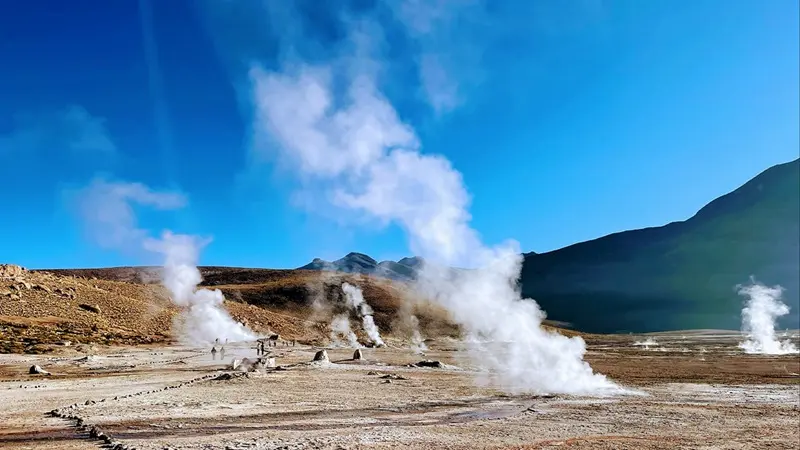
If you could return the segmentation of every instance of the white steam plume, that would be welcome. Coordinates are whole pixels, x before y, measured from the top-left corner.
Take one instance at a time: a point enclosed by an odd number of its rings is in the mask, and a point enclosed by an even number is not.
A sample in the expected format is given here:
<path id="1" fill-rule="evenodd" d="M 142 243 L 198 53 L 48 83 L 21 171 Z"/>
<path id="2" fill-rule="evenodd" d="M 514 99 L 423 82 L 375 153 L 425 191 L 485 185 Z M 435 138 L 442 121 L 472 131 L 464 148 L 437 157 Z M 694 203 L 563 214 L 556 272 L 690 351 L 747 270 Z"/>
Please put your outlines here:
<path id="1" fill-rule="evenodd" d="M 775 324 L 778 317 L 788 314 L 790 310 L 788 306 L 781 301 L 783 290 L 781 286 L 768 287 L 753 281 L 750 285 L 738 287 L 738 293 L 748 298 L 742 311 L 742 330 L 747 336 L 746 340 L 739 345 L 746 353 L 778 355 L 783 354 L 798 353 L 798 349 L 791 341 L 787 340 L 782 342 L 777 339 L 775 332 Z"/>
<path id="2" fill-rule="evenodd" d="M 172 295 L 172 300 L 178 305 L 186 308 L 186 312 L 181 316 L 178 329 L 181 340 L 188 344 L 205 344 L 213 342 L 218 338 L 221 342 L 254 340 L 258 337 L 243 325 L 232 318 L 223 307 L 224 296 L 218 289 L 211 290 L 197 287 L 202 280 L 197 264 L 200 249 L 208 243 L 200 241 L 194 236 L 174 234 L 166 230 L 160 239 L 147 238 L 144 243 L 146 249 L 163 254 L 165 258 L 163 273 L 163 282 Z"/>
<path id="3" fill-rule="evenodd" d="M 427 347 L 425 344 L 419 329 L 419 322 L 416 316 L 412 315 L 408 318 L 411 326 L 412 337 L 411 335 L 412 343 L 412 349 L 417 353 L 421 353 L 429 349 Z"/>
<path id="4" fill-rule="evenodd" d="M 332 319 L 330 325 L 332 330 L 331 333 L 331 339 L 334 345 L 338 346 L 342 345 L 339 337 L 343 337 L 347 340 L 346 345 L 352 348 L 358 348 L 362 346 L 358 342 L 357 337 L 351 328 L 349 319 L 347 314 L 339 314 Z"/>
<path id="5" fill-rule="evenodd" d="M 418 301 L 418 297 L 414 296 L 403 296 L 402 302 L 397 312 L 397 316 L 391 326 L 393 330 L 406 334 L 411 339 L 411 349 L 418 353 L 422 353 L 428 349 L 424 342 L 424 339 L 421 333 L 419 319 L 413 314 L 413 310 Z"/>
<path id="6" fill-rule="evenodd" d="M 585 344 L 580 337 L 568 338 L 540 327 L 545 315 L 534 301 L 521 299 L 516 283 L 521 269 L 522 256 L 514 242 L 495 248 L 485 247 L 469 224 L 468 197 L 460 175 L 443 156 L 421 154 L 416 136 L 409 126 L 400 121 L 394 109 L 378 91 L 373 76 L 358 71 L 359 65 L 337 74 L 347 80 L 347 90 L 340 98 L 332 91 L 331 68 L 306 67 L 274 74 L 257 67 L 251 70 L 255 108 L 256 149 L 276 148 L 299 169 L 301 178 L 324 183 L 338 206 L 359 211 L 385 222 L 395 222 L 405 230 L 415 253 L 434 259 L 438 264 L 425 264 L 418 283 L 420 289 L 451 313 L 453 317 L 469 334 L 482 336 L 491 342 L 471 345 L 475 363 L 490 369 L 495 384 L 510 392 L 540 392 L 594 394 L 622 391 L 615 384 L 593 371 L 583 359 Z M 463 265 L 480 268 L 464 272 L 447 269 L 443 266 Z"/>
<path id="7" fill-rule="evenodd" d="M 631 345 L 636 346 L 645 347 L 643 348 L 648 349 L 652 346 L 653 347 L 659 346 L 656 340 L 649 336 L 646 340 L 642 341 L 636 341 Z"/>
<path id="8" fill-rule="evenodd" d="M 373 316 L 373 312 L 370 306 L 365 301 L 361 289 L 346 282 L 341 285 L 344 292 L 348 303 L 359 315 L 362 319 L 362 325 L 364 330 L 372 342 L 377 346 L 381 346 L 385 345 L 381 337 L 378 329 L 374 322 Z"/>
<path id="9" fill-rule="evenodd" d="M 138 227 L 134 204 L 164 210 L 175 209 L 183 206 L 187 202 L 180 193 L 154 191 L 142 183 L 112 182 L 97 178 L 76 196 L 80 212 L 89 232 L 103 246 L 127 250 L 144 250 L 161 254 L 165 259 L 162 275 L 164 284 L 170 292 L 172 301 L 186 310 L 176 318 L 175 331 L 182 343 L 201 344 L 213 342 L 216 338 L 234 341 L 253 339 L 257 337 L 241 324 L 233 320 L 222 305 L 224 298 L 219 290 L 196 289 L 202 279 L 197 264 L 201 248 L 209 242 L 199 240 L 193 236 L 174 234 L 166 230 L 160 239 L 150 237 L 148 230 Z"/>

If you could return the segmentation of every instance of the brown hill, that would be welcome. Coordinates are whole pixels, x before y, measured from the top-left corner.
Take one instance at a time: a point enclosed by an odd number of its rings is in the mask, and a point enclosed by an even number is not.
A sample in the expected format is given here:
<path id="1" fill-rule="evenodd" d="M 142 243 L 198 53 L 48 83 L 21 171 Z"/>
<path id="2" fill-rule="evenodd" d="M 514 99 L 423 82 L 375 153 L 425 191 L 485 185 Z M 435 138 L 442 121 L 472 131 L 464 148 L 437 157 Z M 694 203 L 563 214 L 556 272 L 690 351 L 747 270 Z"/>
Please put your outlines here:
<path id="1" fill-rule="evenodd" d="M 28 271 L 9 265 L 0 270 L 0 352 L 45 352 L 55 344 L 138 344 L 172 340 L 171 327 L 173 319 L 180 310 L 170 301 L 168 292 L 158 283 L 159 268 L 149 267 L 127 267 L 96 269 L 76 269 Z M 419 320 L 424 335 L 456 334 L 457 328 L 447 323 L 447 315 L 441 310 L 411 297 L 405 284 L 361 275 L 319 273 L 315 271 L 202 267 L 203 286 L 222 290 L 226 298 L 225 307 L 234 318 L 260 333 L 279 332 L 284 338 L 323 343 L 328 339 L 330 314 L 345 312 L 341 283 L 347 281 L 362 288 L 366 302 L 374 309 L 375 322 L 384 334 L 400 337 L 408 332 L 403 312 L 413 312 Z"/>

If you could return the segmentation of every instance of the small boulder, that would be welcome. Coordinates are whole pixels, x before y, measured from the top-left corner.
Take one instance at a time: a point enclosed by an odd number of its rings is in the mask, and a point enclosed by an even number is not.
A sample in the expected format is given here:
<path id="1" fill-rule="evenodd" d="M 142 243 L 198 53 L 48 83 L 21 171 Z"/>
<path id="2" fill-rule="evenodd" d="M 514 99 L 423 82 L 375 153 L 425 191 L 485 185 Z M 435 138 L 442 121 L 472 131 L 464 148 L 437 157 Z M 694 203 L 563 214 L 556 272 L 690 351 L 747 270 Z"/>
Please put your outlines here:
<path id="1" fill-rule="evenodd" d="M 51 293 L 51 289 L 45 285 L 35 284 L 33 286 L 34 289 L 44 291 L 44 292 Z"/>
<path id="2" fill-rule="evenodd" d="M 29 368 L 29 374 L 30 374 L 51 375 L 51 373 L 43 369 L 39 366 L 38 365 L 34 365 Z"/>
<path id="3" fill-rule="evenodd" d="M 258 361 L 255 361 L 248 358 L 244 358 L 240 360 L 238 359 L 234 359 L 229 367 L 230 370 L 238 370 L 246 372 L 250 370 L 255 366 Z"/>
<path id="4" fill-rule="evenodd" d="M 324 350 L 317 351 L 313 359 L 314 362 L 328 362 L 329 358 L 326 350 L 322 349 Z"/>
<path id="5" fill-rule="evenodd" d="M 81 309 L 98 314 L 100 314 L 101 310 L 99 306 L 86 304 L 82 303 L 78 305 Z"/>
<path id="6" fill-rule="evenodd" d="M 380 377 L 381 379 L 394 380 L 406 380 L 408 379 L 400 375 L 394 374 L 387 374 Z"/>
<path id="7" fill-rule="evenodd" d="M 415 366 L 420 367 L 441 368 L 445 368 L 445 365 L 439 361 L 433 360 L 424 360 L 415 364 Z"/>
<path id="8" fill-rule="evenodd" d="M 10 264 L 0 264 L 0 277 L 7 278 L 11 278 L 23 275 L 26 271 L 24 267 L 16 265 Z"/>

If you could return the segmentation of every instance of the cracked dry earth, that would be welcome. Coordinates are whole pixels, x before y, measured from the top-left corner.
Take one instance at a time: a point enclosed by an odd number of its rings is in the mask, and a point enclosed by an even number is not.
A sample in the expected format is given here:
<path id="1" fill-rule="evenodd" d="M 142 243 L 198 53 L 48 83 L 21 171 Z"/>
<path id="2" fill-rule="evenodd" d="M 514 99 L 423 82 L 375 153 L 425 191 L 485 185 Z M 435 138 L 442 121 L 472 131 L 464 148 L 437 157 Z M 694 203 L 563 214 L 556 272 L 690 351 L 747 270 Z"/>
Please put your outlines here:
<path id="1" fill-rule="evenodd" d="M 207 350 L 175 346 L 106 348 L 92 358 L 73 353 L 47 357 L 38 355 L 0 355 L 0 447 L 10 449 L 393 449 L 539 449 L 562 448 L 613 449 L 796 449 L 800 444 L 800 362 L 797 355 L 771 357 L 742 355 L 731 342 L 660 337 L 660 350 L 632 347 L 629 336 L 591 343 L 587 359 L 595 369 L 644 394 L 601 398 L 563 396 L 506 395 L 491 388 L 479 386 L 469 360 L 452 342 L 439 342 L 425 357 L 447 363 L 445 368 L 407 367 L 422 358 L 403 348 L 363 349 L 365 361 L 351 361 L 352 349 L 329 349 L 331 364 L 309 364 L 316 349 L 301 346 L 273 349 L 281 368 L 245 373 L 224 370 L 233 358 L 255 357 L 255 350 L 245 345 L 227 348 L 225 364 L 212 360 Z M 36 363 L 53 374 L 49 376 L 28 375 L 28 368 Z"/>

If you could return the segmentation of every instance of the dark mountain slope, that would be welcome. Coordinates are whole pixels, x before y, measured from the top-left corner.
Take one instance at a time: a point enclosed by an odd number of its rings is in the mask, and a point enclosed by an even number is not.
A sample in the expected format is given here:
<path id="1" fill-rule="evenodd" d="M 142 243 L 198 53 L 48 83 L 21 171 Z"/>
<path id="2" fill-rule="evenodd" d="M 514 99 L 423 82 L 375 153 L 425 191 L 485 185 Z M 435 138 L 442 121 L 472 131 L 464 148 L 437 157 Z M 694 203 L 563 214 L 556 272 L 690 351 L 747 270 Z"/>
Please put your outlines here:
<path id="1" fill-rule="evenodd" d="M 800 288 L 800 161 L 796 160 L 766 170 L 738 189 L 711 202 L 690 219 L 658 227 L 622 232 L 543 254 L 526 254 L 521 280 L 524 294 L 537 300 L 553 319 L 570 322 L 579 329 L 598 332 L 629 331 L 652 331 L 688 328 L 739 328 L 742 298 L 735 294 L 735 285 L 747 282 L 750 276 L 766 284 L 779 284 L 786 288 L 784 300 L 792 309 L 791 317 L 784 317 L 779 325 L 795 328 L 799 327 Z"/>

